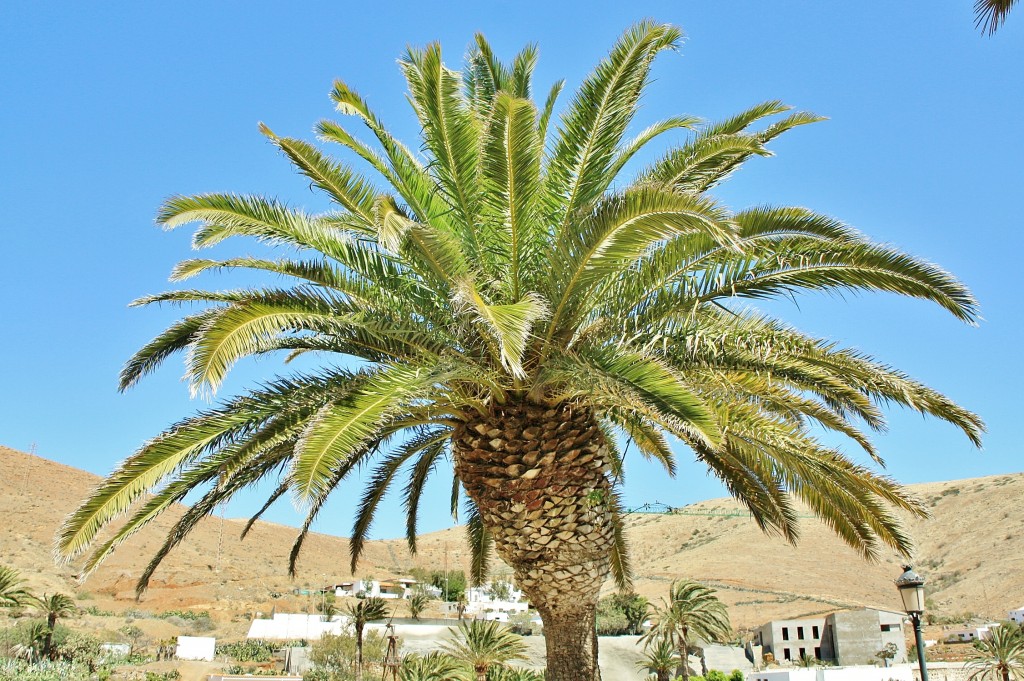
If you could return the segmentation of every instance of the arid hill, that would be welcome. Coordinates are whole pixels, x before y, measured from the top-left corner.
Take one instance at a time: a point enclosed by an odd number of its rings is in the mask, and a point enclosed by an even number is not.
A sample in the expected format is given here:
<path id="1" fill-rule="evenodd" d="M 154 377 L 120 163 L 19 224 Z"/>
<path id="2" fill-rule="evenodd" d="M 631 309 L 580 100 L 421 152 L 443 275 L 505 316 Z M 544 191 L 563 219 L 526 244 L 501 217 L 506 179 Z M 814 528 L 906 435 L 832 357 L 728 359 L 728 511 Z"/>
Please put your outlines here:
<path id="1" fill-rule="evenodd" d="M 295 528 L 259 522 L 244 543 L 238 540 L 243 521 L 211 517 L 163 563 L 141 605 L 134 603 L 134 583 L 173 520 L 167 517 L 120 548 L 85 584 L 77 584 L 75 566 L 55 566 L 51 556 L 52 538 L 60 522 L 100 479 L 96 475 L 0 446 L 0 562 L 20 570 L 33 590 L 85 594 L 100 608 L 118 610 L 139 607 L 154 611 L 200 607 L 226 619 L 235 614 L 309 607 L 308 598 L 292 596 L 293 590 L 348 576 L 346 539 L 322 534 L 309 536 L 295 581 L 284 574 Z M 671 580 L 688 576 L 717 587 L 737 627 L 752 627 L 774 617 L 794 617 L 849 607 L 868 606 L 895 609 L 900 605 L 892 580 L 901 572 L 895 555 L 871 565 L 833 536 L 827 528 L 810 517 L 804 519 L 799 547 L 763 535 L 733 500 L 719 499 L 688 506 L 671 515 L 633 514 L 628 520 L 637 591 L 655 601 L 666 593 Z M 911 486 L 931 506 L 932 518 L 909 523 L 918 546 L 916 564 L 926 580 L 935 613 L 948 616 L 967 612 L 1004 619 L 1007 611 L 1024 603 L 1024 473 Z M 435 569 L 447 561 L 452 568 L 469 566 L 461 528 L 423 535 L 416 558 L 410 557 L 403 540 L 373 541 L 368 545 L 359 572 L 381 578 L 400 575 L 415 565 Z"/>

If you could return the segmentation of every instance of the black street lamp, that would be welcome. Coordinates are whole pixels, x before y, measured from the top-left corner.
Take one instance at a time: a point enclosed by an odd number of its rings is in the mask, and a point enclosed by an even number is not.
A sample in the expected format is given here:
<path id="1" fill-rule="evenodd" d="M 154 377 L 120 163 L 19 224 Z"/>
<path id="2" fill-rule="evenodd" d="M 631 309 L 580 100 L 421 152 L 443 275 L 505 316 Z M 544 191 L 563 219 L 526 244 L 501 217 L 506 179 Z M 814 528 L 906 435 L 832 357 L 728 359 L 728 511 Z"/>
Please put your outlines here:
<path id="1" fill-rule="evenodd" d="M 922 634 L 921 617 L 925 606 L 924 579 L 914 572 L 911 565 L 902 566 L 904 571 L 895 582 L 903 601 L 904 608 L 911 620 L 914 628 L 919 667 L 922 681 L 928 681 L 925 659 L 925 648 Z"/>

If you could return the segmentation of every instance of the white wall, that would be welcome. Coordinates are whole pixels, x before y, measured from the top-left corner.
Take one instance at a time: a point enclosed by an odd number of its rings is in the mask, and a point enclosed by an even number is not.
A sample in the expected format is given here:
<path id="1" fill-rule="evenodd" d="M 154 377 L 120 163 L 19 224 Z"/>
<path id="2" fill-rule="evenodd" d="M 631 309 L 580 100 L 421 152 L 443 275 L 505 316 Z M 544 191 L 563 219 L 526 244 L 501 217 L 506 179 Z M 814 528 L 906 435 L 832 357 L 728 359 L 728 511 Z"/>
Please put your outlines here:
<path id="1" fill-rule="evenodd" d="M 214 637 L 201 637 L 179 636 L 177 642 L 176 652 L 175 654 L 177 659 L 188 660 L 197 660 L 214 661 L 216 640 Z"/>
<path id="2" fill-rule="evenodd" d="M 870 666 L 828 667 L 814 669 L 796 668 L 749 672 L 746 677 L 746 681 L 914 681 L 913 667 L 909 665 L 898 665 L 887 668 Z"/>
<path id="3" fill-rule="evenodd" d="M 336 635 L 341 634 L 348 622 L 348 618 L 344 616 L 336 616 L 326 623 L 320 615 L 294 614 L 279 613 L 274 615 L 273 619 L 254 619 L 251 625 L 246 638 L 253 639 L 284 640 L 319 640 L 323 635 L 328 633 Z"/>

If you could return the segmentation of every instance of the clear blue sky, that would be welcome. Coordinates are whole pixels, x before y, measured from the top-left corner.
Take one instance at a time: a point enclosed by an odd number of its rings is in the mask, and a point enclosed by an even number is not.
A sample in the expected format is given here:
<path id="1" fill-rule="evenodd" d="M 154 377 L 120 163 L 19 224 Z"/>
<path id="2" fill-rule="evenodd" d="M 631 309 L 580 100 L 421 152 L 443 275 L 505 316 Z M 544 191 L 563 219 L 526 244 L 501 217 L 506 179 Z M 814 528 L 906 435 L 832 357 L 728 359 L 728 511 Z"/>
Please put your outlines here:
<path id="1" fill-rule="evenodd" d="M 396 61 L 406 45 L 441 40 L 450 65 L 457 67 L 474 32 L 483 31 L 506 58 L 530 40 L 540 44 L 539 84 L 563 77 L 574 88 L 626 26 L 645 16 L 680 25 L 689 36 L 679 54 L 662 56 L 637 125 L 682 112 L 714 120 L 774 97 L 831 120 L 795 131 L 773 145 L 777 158 L 753 161 L 718 194 L 735 208 L 765 202 L 807 205 L 946 267 L 974 288 L 985 318 L 979 328 L 966 327 L 932 305 L 877 296 L 842 300 L 811 295 L 773 308 L 799 327 L 853 345 L 910 372 L 983 415 L 990 429 L 980 453 L 951 427 L 908 413 L 893 413 L 890 433 L 877 439 L 894 477 L 909 483 L 1021 471 L 1019 448 L 1022 296 L 1007 288 L 1020 268 L 1024 125 L 1024 6 L 993 39 L 973 29 L 972 0 L 929 2 L 813 2 L 784 0 L 637 2 L 452 2 L 404 6 L 386 2 L 262 3 L 258 2 L 90 3 L 5 1 L 0 8 L 0 228 L 3 233 L 0 443 L 103 474 L 163 427 L 203 405 L 189 400 L 178 360 L 124 396 L 116 392 L 117 374 L 123 362 L 176 316 L 175 310 L 128 309 L 130 299 L 166 289 L 170 267 L 191 254 L 187 229 L 167 234 L 152 225 L 157 206 L 169 194 L 214 191 L 263 192 L 317 210 L 325 205 L 256 132 L 260 120 L 280 133 L 308 137 L 316 119 L 333 115 L 327 93 L 335 77 L 347 80 L 403 138 L 415 146 L 416 130 Z M 675 482 L 635 460 L 627 469 L 626 500 L 680 505 L 724 494 L 698 465 L 683 465 Z M 316 529 L 346 535 L 355 483 L 340 490 Z M 273 360 L 242 364 L 227 391 L 282 370 Z M 420 527 L 428 531 L 448 526 L 443 491 L 435 490 Z M 383 514 L 375 527 L 377 537 L 399 536 L 401 525 Z M 285 501 L 269 517 L 293 524 L 297 517 Z M 250 498 L 227 509 L 230 516 L 243 515 L 259 502 Z M 245 244 L 221 253 L 262 252 Z M 232 286 L 231 278 L 212 278 L 210 286 Z"/>

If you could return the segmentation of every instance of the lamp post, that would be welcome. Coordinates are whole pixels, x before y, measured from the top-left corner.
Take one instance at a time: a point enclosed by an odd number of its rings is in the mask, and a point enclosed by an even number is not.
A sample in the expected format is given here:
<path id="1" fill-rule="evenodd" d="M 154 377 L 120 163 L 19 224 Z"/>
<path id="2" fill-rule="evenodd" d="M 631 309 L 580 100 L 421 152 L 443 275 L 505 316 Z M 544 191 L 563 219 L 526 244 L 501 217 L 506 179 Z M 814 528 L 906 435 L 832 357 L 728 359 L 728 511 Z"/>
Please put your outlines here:
<path id="1" fill-rule="evenodd" d="M 911 565 L 904 565 L 902 573 L 895 583 L 903 601 L 904 608 L 911 620 L 914 628 L 919 667 L 922 681 L 928 681 L 925 659 L 925 648 L 922 634 L 921 617 L 924 610 L 925 597 L 924 590 L 924 579 L 914 572 Z"/>

